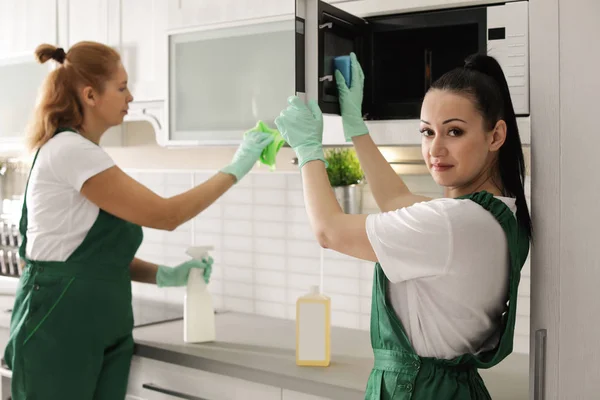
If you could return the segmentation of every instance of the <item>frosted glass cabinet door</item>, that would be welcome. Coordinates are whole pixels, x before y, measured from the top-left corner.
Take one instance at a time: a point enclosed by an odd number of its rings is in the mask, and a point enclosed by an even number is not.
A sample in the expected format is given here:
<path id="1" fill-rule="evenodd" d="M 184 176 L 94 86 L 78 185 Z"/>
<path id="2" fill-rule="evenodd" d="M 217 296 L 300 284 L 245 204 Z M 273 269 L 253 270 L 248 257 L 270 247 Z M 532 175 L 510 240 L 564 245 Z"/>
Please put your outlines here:
<path id="1" fill-rule="evenodd" d="M 287 97 L 295 94 L 295 54 L 296 26 L 294 14 L 284 17 L 271 18 L 210 27 L 205 27 L 168 34 L 169 49 L 167 114 L 168 144 L 173 145 L 189 144 L 222 145 L 239 143 L 244 132 L 254 126 L 258 120 L 262 120 L 274 127 L 274 120 L 286 106 Z"/>
<path id="2" fill-rule="evenodd" d="M 22 137 L 32 115 L 37 101 L 39 91 L 45 77 L 51 70 L 52 66 L 49 67 L 50 63 L 43 65 L 37 63 L 32 55 L 27 55 L 22 57 L 4 60 L 0 61 L 0 142 L 9 139 L 16 139 Z"/>

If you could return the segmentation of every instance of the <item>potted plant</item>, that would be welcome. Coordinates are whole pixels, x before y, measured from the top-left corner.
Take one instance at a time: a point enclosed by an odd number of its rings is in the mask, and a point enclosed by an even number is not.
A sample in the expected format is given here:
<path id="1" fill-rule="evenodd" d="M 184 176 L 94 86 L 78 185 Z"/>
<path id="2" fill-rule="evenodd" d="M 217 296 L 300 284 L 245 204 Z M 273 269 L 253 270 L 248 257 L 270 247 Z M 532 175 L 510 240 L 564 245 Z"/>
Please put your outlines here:
<path id="1" fill-rule="evenodd" d="M 350 148 L 336 148 L 325 151 L 325 157 L 328 164 L 327 172 L 330 183 L 334 190 L 335 195 L 344 212 L 350 214 L 358 214 L 362 212 L 362 182 L 364 175 L 358 159 L 354 150 Z"/>

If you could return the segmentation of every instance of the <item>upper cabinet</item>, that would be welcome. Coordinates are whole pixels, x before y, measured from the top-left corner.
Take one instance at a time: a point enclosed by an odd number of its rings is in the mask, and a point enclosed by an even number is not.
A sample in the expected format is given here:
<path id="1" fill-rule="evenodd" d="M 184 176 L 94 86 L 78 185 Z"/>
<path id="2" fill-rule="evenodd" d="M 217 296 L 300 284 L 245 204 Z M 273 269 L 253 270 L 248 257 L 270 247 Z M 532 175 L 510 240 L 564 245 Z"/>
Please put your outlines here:
<path id="1" fill-rule="evenodd" d="M 130 88 L 134 96 L 134 101 L 148 101 L 165 100 L 166 90 L 165 72 L 167 64 L 167 48 L 165 38 L 168 19 L 168 5 L 178 1 L 160 0 L 127 0 L 121 2 L 121 34 L 120 49 L 123 61 L 129 76 Z"/>
<path id="2" fill-rule="evenodd" d="M 116 48 L 120 51 L 123 63 L 129 75 L 129 85 L 134 97 L 134 101 L 148 101 L 165 100 L 164 69 L 166 65 L 166 48 L 164 41 L 167 24 L 168 0 L 59 0 L 59 44 L 67 49 L 76 43 L 84 40 L 100 42 Z"/>
<path id="3" fill-rule="evenodd" d="M 330 0 L 228 0 L 212 1 L 176 0 L 0 0 L 0 59 L 32 54 L 38 44 L 46 42 L 68 48 L 82 40 L 98 41 L 119 49 L 129 76 L 129 85 L 134 97 L 127 120 L 147 120 L 157 131 L 157 141 L 164 146 L 226 145 L 239 143 L 244 132 L 261 119 L 271 124 L 280 111 L 286 107 L 287 97 L 296 94 L 305 99 L 317 99 L 325 115 L 324 143 L 328 145 L 346 144 L 343 136 L 333 65 L 334 58 L 355 51 L 366 74 L 363 114 L 375 142 L 381 145 L 416 145 L 420 143 L 418 120 L 421 100 L 429 85 L 447 70 L 460 65 L 467 54 L 486 51 L 498 58 L 507 76 L 524 143 L 529 143 L 528 2 L 523 1 L 489 4 L 491 0 Z M 8 95 L 2 102 L 11 101 Z"/>
<path id="4" fill-rule="evenodd" d="M 295 43 L 296 22 L 293 13 L 277 17 L 266 17 L 237 22 L 204 26 L 168 34 L 169 61 L 168 72 L 167 121 L 165 125 L 169 134 L 165 144 L 176 145 L 212 144 L 217 145 L 238 144 L 244 132 L 254 126 L 257 120 L 262 120 L 274 127 L 274 121 L 286 104 L 287 98 L 295 93 L 296 76 Z"/>
<path id="5" fill-rule="evenodd" d="M 36 62 L 30 54 L 26 56 L 0 59 L 0 101 L 0 146 L 3 151 L 11 151 L 18 148 L 21 144 L 23 134 L 33 112 L 41 84 L 53 66 L 49 64 L 42 65 Z"/>
<path id="6" fill-rule="evenodd" d="M 117 0 L 59 0 L 59 24 L 60 40 L 59 45 L 67 49 L 81 41 L 94 41 L 117 47 L 121 44 L 119 43 L 120 15 L 120 2 Z"/>
<path id="7" fill-rule="evenodd" d="M 295 0 L 230 0 L 208 1 L 186 0 L 179 0 L 177 1 L 168 1 L 168 29 L 175 29 L 212 24 L 249 20 L 260 18 L 294 14 L 295 4 Z"/>
<path id="8" fill-rule="evenodd" d="M 33 112 L 39 89 L 45 77 L 54 66 L 50 64 L 41 65 L 35 60 L 34 51 L 39 44 L 56 42 L 57 32 L 57 2 L 49 0 L 25 0 L 21 1 L 7 0 L 0 0 L 0 153 L 11 153 L 20 151 L 23 147 L 23 134 Z"/>
<path id="9" fill-rule="evenodd" d="M 0 0 L 0 59 L 12 58 L 25 55 L 32 55 L 36 46 L 42 43 L 52 43 L 56 42 L 57 32 L 57 1 L 47 0 Z"/>

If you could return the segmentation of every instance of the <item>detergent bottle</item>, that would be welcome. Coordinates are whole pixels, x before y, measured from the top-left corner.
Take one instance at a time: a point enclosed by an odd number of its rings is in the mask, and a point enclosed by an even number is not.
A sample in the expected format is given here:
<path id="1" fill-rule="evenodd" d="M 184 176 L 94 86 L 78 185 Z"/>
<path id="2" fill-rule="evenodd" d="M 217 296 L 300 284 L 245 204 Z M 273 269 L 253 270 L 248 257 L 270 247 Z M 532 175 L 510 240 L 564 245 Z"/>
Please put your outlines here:
<path id="1" fill-rule="evenodd" d="M 214 341 L 216 336 L 215 320 L 215 316 L 212 298 L 204 279 L 202 269 L 192 268 L 190 271 L 184 301 L 184 342 L 191 343 L 200 343 Z M 194 259 L 201 260 L 209 256 L 208 251 L 212 250 L 213 246 L 202 246 L 198 247 L 191 247 L 187 249 L 186 253 Z"/>
<path id="2" fill-rule="evenodd" d="M 320 292 L 320 286 L 311 286 L 309 293 L 297 299 L 296 322 L 296 364 L 300 366 L 329 366 L 330 362 L 330 331 L 331 299 Z"/>

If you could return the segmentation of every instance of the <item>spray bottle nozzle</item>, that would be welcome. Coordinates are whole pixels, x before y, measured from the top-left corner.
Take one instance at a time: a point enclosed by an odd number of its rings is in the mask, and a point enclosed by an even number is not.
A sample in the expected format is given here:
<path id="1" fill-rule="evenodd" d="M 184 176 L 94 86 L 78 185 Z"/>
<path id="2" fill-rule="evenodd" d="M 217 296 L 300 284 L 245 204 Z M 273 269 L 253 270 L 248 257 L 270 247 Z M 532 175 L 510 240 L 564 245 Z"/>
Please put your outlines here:
<path id="1" fill-rule="evenodd" d="M 200 260 L 205 257 L 208 256 L 208 252 L 214 250 L 214 246 L 191 246 L 186 250 L 186 254 L 195 259 Z"/>

